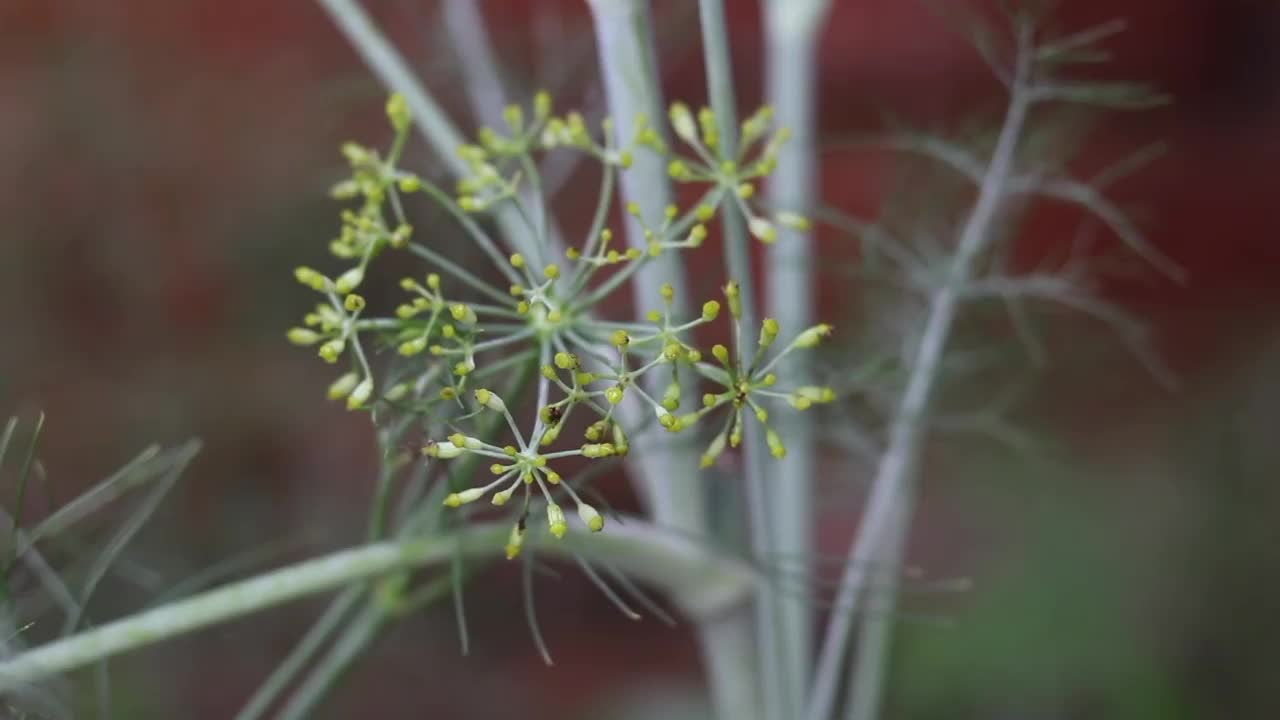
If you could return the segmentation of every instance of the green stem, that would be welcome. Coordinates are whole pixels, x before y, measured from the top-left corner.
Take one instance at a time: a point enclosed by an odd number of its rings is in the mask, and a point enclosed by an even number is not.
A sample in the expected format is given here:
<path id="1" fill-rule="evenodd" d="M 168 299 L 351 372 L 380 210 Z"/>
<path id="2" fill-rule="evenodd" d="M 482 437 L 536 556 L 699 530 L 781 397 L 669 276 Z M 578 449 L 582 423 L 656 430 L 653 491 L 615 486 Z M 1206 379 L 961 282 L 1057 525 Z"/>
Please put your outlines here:
<path id="1" fill-rule="evenodd" d="M 769 720 L 784 720 L 798 713 L 803 682 L 799 674 L 802 667 L 786 649 L 792 639 L 783 634 L 780 598 L 772 582 L 765 582 L 755 598 L 757 654 L 760 659 L 759 683 L 763 701 L 763 716 Z M 720 161 L 736 159 L 738 124 L 723 0 L 700 0 L 699 6 L 710 102 L 718 124 Z M 722 214 L 726 269 L 727 275 L 738 282 L 742 309 L 741 317 L 736 319 L 739 363 L 745 367 L 755 349 L 758 319 L 751 259 L 750 241 L 742 214 L 731 210 Z M 747 423 L 743 451 L 752 551 L 757 562 L 762 562 L 777 551 L 768 489 L 765 477 L 768 460 L 760 425 Z"/>
<path id="2" fill-rule="evenodd" d="M 501 550 L 510 529 L 506 522 L 473 526 L 450 536 L 421 538 L 371 544 L 308 560 L 133 615 L 16 655 L 0 663 L 0 689 L 8 690 L 76 669 L 113 656 L 272 607 L 399 570 L 449 562 L 456 551 L 477 557 Z M 588 559 L 599 557 L 641 581 L 672 591 L 701 613 L 720 612 L 740 601 L 756 578 L 753 569 L 738 561 L 719 555 L 699 543 L 659 529 L 639 519 L 630 519 L 602 534 L 593 534 L 589 542 L 575 543 L 572 549 Z M 555 556 L 569 556 L 569 543 L 542 542 L 540 550 Z M 581 528 L 572 528 L 572 533 L 585 533 Z"/>
<path id="3" fill-rule="evenodd" d="M 292 682 L 294 678 L 310 660 L 339 625 L 348 615 L 362 595 L 361 588 L 352 586 L 338 595 L 297 645 L 252 696 L 243 709 L 236 715 L 235 720 L 257 720 L 263 716 L 275 700 Z"/>
<path id="4" fill-rule="evenodd" d="M 767 184 L 772 207 L 808 216 L 817 200 L 815 68 L 820 31 L 830 6 L 829 0 L 768 0 L 765 11 L 767 103 L 774 108 L 778 124 L 791 130 L 791 140 L 779 151 L 778 164 Z M 777 427 L 789 452 L 777 464 L 777 475 L 788 480 L 768 486 L 776 551 L 797 559 L 797 572 L 808 581 L 814 577 L 814 508 L 816 447 L 812 414 L 799 412 Z M 782 226 L 777 242 L 768 249 L 765 278 L 768 314 L 791 332 L 798 332 L 815 324 L 816 279 L 811 235 Z M 798 700 L 811 681 L 814 613 L 812 598 L 809 593 L 796 593 L 780 599 L 780 626 L 788 642 L 782 650 Z M 779 374 L 798 386 L 813 383 L 808 353 L 794 353 L 779 361 Z"/>
<path id="5" fill-rule="evenodd" d="M 648 2 L 644 0 L 590 0 L 610 115 L 614 118 L 617 146 L 626 143 L 635 133 L 637 114 L 649 117 L 657 129 L 663 126 L 655 120 L 664 116 L 657 75 Z M 653 431 L 633 438 L 634 454 L 641 469 L 636 480 L 657 522 L 698 535 L 705 534 L 705 505 L 700 484 L 689 480 L 696 476 L 697 456 L 685 441 L 674 443 Z M 646 222 L 656 227 L 672 197 L 663 159 L 653 153 L 637 152 L 631 168 L 620 177 L 625 200 L 637 203 Z M 685 313 L 687 284 L 678 254 L 667 252 L 638 269 L 631 285 L 636 312 L 664 307 L 660 289 L 664 281 L 677 289 L 673 312 L 682 317 Z M 629 245 L 645 250 L 646 244 L 639 222 L 628 217 L 626 227 Z M 685 401 L 693 403 L 692 395 Z"/>
<path id="6" fill-rule="evenodd" d="M 346 628 L 344 632 L 293 694 L 277 716 L 277 720 L 300 720 L 314 716 L 314 711 L 336 685 L 340 677 L 351 665 L 378 638 L 383 628 L 392 617 L 375 603 L 370 603 L 364 607 Z"/>
<path id="7" fill-rule="evenodd" d="M 656 131 L 663 134 L 665 112 L 660 94 L 648 2 L 644 0 L 590 0 L 607 97 L 620 146 L 635 134 L 637 114 L 647 116 Z M 702 485 L 694 480 L 698 473 L 698 453 L 687 440 L 654 437 L 659 431 L 653 429 L 634 437 L 632 454 L 640 460 L 637 480 L 655 520 L 702 538 L 710 533 Z M 707 667 L 712 698 L 719 717 L 749 720 L 756 716 L 755 674 L 750 662 L 744 662 L 745 639 L 750 637 L 749 621 L 738 608 L 728 617 L 711 618 L 699 612 L 680 591 L 672 597 L 697 624 L 697 637 Z M 664 160 L 654 153 L 640 152 L 620 180 L 625 199 L 636 203 L 648 224 L 656 227 L 672 197 Z M 672 312 L 677 317 L 687 316 L 687 285 L 678 253 L 666 252 L 649 262 L 629 268 L 613 277 L 635 273 L 632 284 L 636 312 L 663 307 L 660 286 L 667 281 L 677 290 Z M 646 250 L 646 243 L 640 223 L 629 217 L 626 228 L 630 246 Z M 687 407 L 696 403 L 692 386 L 687 386 L 681 405 Z M 638 420 L 636 403 L 624 403 L 618 408 Z M 651 394 L 661 393 L 658 378 L 649 379 Z"/>

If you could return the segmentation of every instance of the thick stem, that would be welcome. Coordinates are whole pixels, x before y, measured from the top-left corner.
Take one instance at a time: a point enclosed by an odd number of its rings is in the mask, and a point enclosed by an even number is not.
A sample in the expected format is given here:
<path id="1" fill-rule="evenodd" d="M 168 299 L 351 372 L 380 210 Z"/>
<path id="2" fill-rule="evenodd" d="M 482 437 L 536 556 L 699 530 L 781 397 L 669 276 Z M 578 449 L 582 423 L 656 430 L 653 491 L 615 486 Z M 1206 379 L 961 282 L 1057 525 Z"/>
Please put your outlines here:
<path id="1" fill-rule="evenodd" d="M 448 31 L 449 39 L 465 77 L 464 87 L 473 115 L 481 122 L 498 129 L 502 120 L 506 99 L 494 54 L 478 0 L 446 0 L 442 7 L 444 21 Z"/>
<path id="2" fill-rule="evenodd" d="M 961 233 L 948 277 L 932 298 L 926 324 L 917 349 L 908 382 L 891 425 L 889 443 L 878 468 L 868 503 L 848 555 L 848 562 L 841 577 L 834 605 L 837 609 L 827 624 L 806 716 L 810 720 L 830 719 L 860 591 L 866 586 L 867 573 L 874 567 L 880 572 L 897 572 L 876 564 L 880 558 L 897 556 L 902 551 L 891 543 L 905 544 L 908 533 L 895 525 L 909 523 L 916 490 L 916 471 L 926 432 L 928 411 L 939 369 L 965 284 L 971 279 L 975 260 L 991 240 L 992 228 L 1012 174 L 1016 148 L 1024 128 L 1029 102 L 1025 86 L 1030 59 L 1029 31 L 1023 29 L 1010 105 L 973 209 Z M 862 655 L 887 653 L 888 633 L 878 633 L 879 647 Z"/>
<path id="3" fill-rule="evenodd" d="M 791 140 L 779 151 L 777 167 L 768 182 L 768 196 L 773 207 L 808 216 L 816 204 L 819 190 L 816 147 L 815 98 L 816 59 L 820 29 L 829 9 L 829 0 L 769 0 L 765 13 L 766 47 L 766 102 L 774 108 L 777 124 L 791 130 Z M 783 556 L 796 559 L 802 577 L 812 579 L 814 547 L 813 535 L 816 447 L 812 415 L 801 412 L 777 427 L 789 452 L 778 464 L 778 476 L 787 481 L 769 486 L 776 551 Z M 765 278 L 768 314 L 793 333 L 815 324 L 816 277 L 812 236 L 786 227 L 780 229 L 778 242 L 768 249 Z M 807 592 L 780 599 L 780 624 L 786 641 L 784 664 L 793 669 L 795 687 L 802 693 L 811 680 L 814 608 Z M 807 353 L 793 353 L 779 363 L 778 374 L 796 384 L 811 384 L 812 372 Z"/>
<path id="4" fill-rule="evenodd" d="M 588 0 L 593 18 L 608 104 L 620 145 L 634 136 L 638 114 L 646 116 L 655 130 L 662 133 L 664 112 L 654 55 L 650 11 L 647 0 Z M 688 439 L 655 437 L 656 429 L 636 437 L 632 454 L 639 457 L 637 482 L 655 520 L 704 538 L 709 534 L 703 487 L 698 481 L 698 455 Z M 740 608 L 725 616 L 713 617 L 691 611 L 687 599 L 676 593 L 673 598 L 698 625 L 697 636 L 706 666 L 713 703 L 719 718 L 749 720 L 758 716 L 755 672 L 749 659 L 750 620 Z M 646 222 L 657 225 L 672 197 L 664 160 L 654 153 L 637 152 L 631 168 L 620 177 L 624 200 L 637 203 Z M 677 317 L 684 316 L 688 286 L 677 254 L 668 252 L 655 259 L 631 280 L 636 312 L 662 307 L 661 284 L 667 281 L 677 290 Z M 647 247 L 640 224 L 628 217 L 626 229 L 629 243 L 634 247 Z M 681 403 L 687 407 L 697 402 L 689 386 Z"/>
<path id="5" fill-rule="evenodd" d="M 798 673 L 800 666 L 787 663 L 794 655 L 786 652 L 779 603 L 779 596 L 772 582 L 765 582 L 755 598 L 757 654 L 760 659 L 759 677 L 763 716 L 771 720 L 793 717 L 798 710 L 801 685 Z M 710 101 L 719 127 L 719 160 L 735 160 L 737 153 L 737 112 L 723 0 L 700 0 L 699 7 Z M 726 271 L 729 278 L 738 282 L 742 309 L 741 317 L 734 320 L 739 324 L 739 362 L 748 365 L 755 351 L 758 316 L 751 263 L 750 242 L 742 215 L 731 210 L 722 215 Z M 777 550 L 765 473 L 767 460 L 760 425 L 748 422 L 743 443 L 743 457 L 752 549 L 756 561 L 763 564 Z"/>
<path id="6" fill-rule="evenodd" d="M 281 604 L 405 568 L 450 562 L 458 551 L 477 556 L 500 550 L 510 528 L 504 523 L 471 527 L 454 535 L 378 543 L 342 551 L 289 566 L 130 616 L 21 653 L 0 663 L 0 690 L 9 690 L 113 656 Z M 568 556 L 570 547 L 585 558 L 601 557 L 623 572 L 675 594 L 698 614 L 722 612 L 740 602 L 756 579 L 753 571 L 742 563 L 718 555 L 701 544 L 658 529 L 636 518 L 594 535 L 587 542 L 574 543 L 572 535 L 563 542 L 542 542 L 539 551 Z M 586 533 L 575 527 L 572 534 Z"/>
<path id="7" fill-rule="evenodd" d="M 758 689 L 755 685 L 759 670 L 752 624 L 752 608 L 744 603 L 723 614 L 704 618 L 698 623 L 697 632 L 704 667 L 707 673 L 715 717 L 723 719 L 746 720 L 759 717 L 760 711 L 757 701 Z"/>
<path id="8" fill-rule="evenodd" d="M 899 584 L 897 569 L 903 563 L 910 524 L 910 508 L 908 503 L 899 503 L 894 509 L 896 515 L 889 524 L 889 533 L 881 545 L 883 549 L 876 558 L 876 566 L 887 570 L 867 591 L 866 606 L 854 660 L 855 674 L 848 687 L 847 717 L 851 720 L 875 720 L 878 716 L 885 684 L 892 634 L 896 625 L 894 616 Z"/>
<path id="9" fill-rule="evenodd" d="M 646 0 L 590 0 L 608 105 L 619 143 L 626 143 L 634 136 L 637 115 L 647 116 L 655 129 L 661 128 L 664 114 L 653 50 L 650 10 Z M 699 535 L 705 534 L 705 510 L 701 485 L 690 480 L 696 476 L 697 458 L 685 441 L 672 448 L 669 438 L 658 438 L 653 430 L 634 439 L 640 472 L 637 481 L 656 521 Z M 637 203 L 647 224 L 658 225 L 672 196 L 663 160 L 655 154 L 643 150 L 635 154 L 632 167 L 620 176 L 624 200 Z M 669 252 L 653 259 L 636 273 L 631 283 L 637 313 L 663 307 L 660 289 L 664 281 L 676 288 L 676 313 L 683 316 L 687 285 L 678 254 Z M 634 218 L 626 218 L 626 234 L 631 247 L 647 248 L 642 229 Z"/>

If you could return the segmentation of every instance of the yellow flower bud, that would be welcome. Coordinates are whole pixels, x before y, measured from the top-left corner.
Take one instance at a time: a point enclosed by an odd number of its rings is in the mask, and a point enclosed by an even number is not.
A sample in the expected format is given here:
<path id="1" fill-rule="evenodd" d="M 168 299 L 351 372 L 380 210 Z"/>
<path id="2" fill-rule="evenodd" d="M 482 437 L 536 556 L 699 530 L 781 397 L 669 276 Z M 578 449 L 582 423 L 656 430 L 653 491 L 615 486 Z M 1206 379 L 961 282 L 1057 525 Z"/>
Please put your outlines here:
<path id="1" fill-rule="evenodd" d="M 363 310 L 366 305 L 366 301 L 362 296 L 355 294 L 349 294 L 344 299 L 343 305 L 346 310 L 353 313 Z"/>
<path id="2" fill-rule="evenodd" d="M 392 93 L 386 104 L 386 113 L 394 128 L 399 131 L 403 131 L 407 129 L 411 120 L 411 116 L 406 99 L 399 93 Z"/>
<path id="3" fill-rule="evenodd" d="M 343 340 L 339 339 L 333 339 L 320 346 L 318 353 L 322 359 L 329 363 L 336 363 L 345 348 L 345 344 Z"/>
<path id="4" fill-rule="evenodd" d="M 776 241 L 777 237 L 777 229 L 772 223 L 765 219 L 757 217 L 751 217 L 748 221 L 748 229 L 751 234 L 760 240 L 765 243 L 772 243 Z"/>
<path id="5" fill-rule="evenodd" d="M 401 224 L 393 231 L 390 237 L 389 244 L 395 248 L 402 248 L 406 246 L 412 236 L 413 229 L 411 225 L 405 224 Z"/>
<path id="6" fill-rule="evenodd" d="M 761 331 L 758 344 L 762 347 L 768 347 L 775 341 L 780 329 L 777 320 L 773 318 L 765 318 L 762 323 Z"/>
<path id="7" fill-rule="evenodd" d="M 740 318 L 742 313 L 742 309 L 739 284 L 735 281 L 730 281 L 724 286 L 723 291 L 728 302 L 731 315 L 736 319 Z"/>
<path id="8" fill-rule="evenodd" d="M 780 437 L 776 431 L 771 428 L 766 431 L 766 441 L 772 455 L 776 458 L 780 459 L 786 456 L 786 449 Z"/>
<path id="9" fill-rule="evenodd" d="M 697 141 L 697 130 L 692 113 L 685 104 L 677 102 L 670 105 L 669 116 L 675 134 L 683 140 L 692 143 Z"/>
<path id="10" fill-rule="evenodd" d="M 701 467 L 706 468 L 711 467 L 723 452 L 726 445 L 726 440 L 725 433 L 721 432 L 715 437 L 701 457 Z"/>
<path id="11" fill-rule="evenodd" d="M 519 556 L 522 548 L 525 532 L 522 523 L 516 523 L 512 528 L 505 549 L 506 556 L 509 561 Z"/>
<path id="12" fill-rule="evenodd" d="M 304 328 L 299 328 L 295 327 L 290 329 L 287 334 L 287 338 L 292 344 L 302 346 L 309 346 L 321 340 L 323 336 L 317 332 Z"/>
<path id="13" fill-rule="evenodd" d="M 347 398 L 346 403 L 348 409 L 353 410 L 362 406 L 371 396 L 373 389 L 373 383 L 371 378 L 366 377 L 355 387 Z"/>
<path id="14" fill-rule="evenodd" d="M 450 314 L 457 322 L 468 325 L 473 324 L 477 321 L 477 316 L 474 310 L 470 306 L 460 303 L 455 303 L 450 308 Z"/>
<path id="15" fill-rule="evenodd" d="M 474 396 L 477 402 L 488 409 L 498 412 L 503 412 L 506 408 L 504 402 L 496 394 L 485 388 L 479 388 L 474 391 Z"/>
<path id="16" fill-rule="evenodd" d="M 775 218 L 779 224 L 792 229 L 803 232 L 808 232 L 811 228 L 811 223 L 808 218 L 793 212 L 782 211 L 776 214 Z"/>
<path id="17" fill-rule="evenodd" d="M 677 410 L 680 404 L 681 387 L 678 381 L 674 381 L 668 385 L 664 391 L 661 404 L 666 410 L 671 411 Z"/>
<path id="18" fill-rule="evenodd" d="M 613 332 L 610 336 L 610 342 L 617 347 L 621 348 L 626 346 L 630 343 L 630 339 L 627 333 L 623 330 L 620 329 Z"/>
<path id="19" fill-rule="evenodd" d="M 336 291 L 340 294 L 345 294 L 349 293 L 359 286 L 364 278 L 364 269 L 360 266 L 356 266 L 343 273 L 334 283 Z"/>
<path id="20" fill-rule="evenodd" d="M 356 372 L 350 372 L 341 376 L 330 385 L 327 391 L 327 395 L 330 400 L 338 400 L 346 397 L 353 391 L 361 377 Z"/>
<path id="21" fill-rule="evenodd" d="M 554 357 L 554 362 L 557 367 L 564 370 L 572 370 L 578 368 L 578 359 L 571 353 L 561 351 L 556 353 Z"/>
<path id="22" fill-rule="evenodd" d="M 421 353 L 426 348 L 428 341 L 426 335 L 403 342 L 398 348 L 398 352 L 402 355 L 408 357 Z"/>
<path id="23" fill-rule="evenodd" d="M 595 508 L 585 503 L 579 503 L 577 509 L 579 516 L 591 532 L 599 532 L 604 527 L 604 518 Z"/>
<path id="24" fill-rule="evenodd" d="M 554 443 L 558 438 L 561 431 L 559 425 L 553 425 L 546 429 L 540 442 L 541 445 L 548 446 Z"/>
<path id="25" fill-rule="evenodd" d="M 714 300 L 711 300 L 704 303 L 702 307 L 702 319 L 709 322 L 715 320 L 718 316 L 721 308 L 720 303 Z"/>
<path id="26" fill-rule="evenodd" d="M 446 506 L 455 508 L 468 503 L 473 502 L 483 496 L 484 492 L 484 488 L 472 488 L 456 493 L 450 493 L 445 499 L 443 503 Z"/>
<path id="27" fill-rule="evenodd" d="M 581 449 L 582 455 L 590 459 L 594 459 L 612 456 L 615 452 L 613 445 L 606 443 L 589 443 L 583 445 Z"/>
<path id="28" fill-rule="evenodd" d="M 443 442 L 432 442 L 427 444 L 422 451 L 425 455 L 441 459 L 451 459 L 463 454 L 464 450 L 459 444 L 449 441 Z"/>
<path id="29" fill-rule="evenodd" d="M 605 390 L 605 394 L 606 398 L 610 404 L 615 405 L 619 404 L 624 398 L 624 388 L 618 384 Z"/>
<path id="30" fill-rule="evenodd" d="M 728 348 L 721 344 L 715 344 L 712 349 L 712 354 L 722 365 L 729 366 L 730 362 L 730 358 Z"/>
<path id="31" fill-rule="evenodd" d="M 505 107 L 503 111 L 503 116 L 505 121 L 512 130 L 517 133 L 523 132 L 524 120 L 523 109 L 518 105 L 513 104 Z"/>
<path id="32" fill-rule="evenodd" d="M 550 116 L 552 109 L 552 98 L 548 91 L 544 90 L 540 90 L 535 94 L 533 105 L 536 118 L 540 120 L 544 120 Z"/>
<path id="33" fill-rule="evenodd" d="M 525 260 L 522 254 L 518 253 L 510 255 L 510 261 L 511 265 L 517 268 L 522 268 L 525 264 Z"/>
<path id="34" fill-rule="evenodd" d="M 798 336 L 794 342 L 795 347 L 800 348 L 811 348 L 816 346 L 824 339 L 830 336 L 832 330 L 832 326 L 825 324 L 820 324 L 807 329 Z"/>
<path id="35" fill-rule="evenodd" d="M 554 503 L 548 503 L 547 508 L 547 514 L 548 524 L 551 534 L 558 539 L 563 538 L 567 531 L 567 525 L 563 511 L 559 505 Z"/>
<path id="36" fill-rule="evenodd" d="M 295 277 L 300 283 L 317 291 L 323 291 L 327 289 L 330 283 L 328 278 L 313 269 L 304 266 L 295 269 Z"/>

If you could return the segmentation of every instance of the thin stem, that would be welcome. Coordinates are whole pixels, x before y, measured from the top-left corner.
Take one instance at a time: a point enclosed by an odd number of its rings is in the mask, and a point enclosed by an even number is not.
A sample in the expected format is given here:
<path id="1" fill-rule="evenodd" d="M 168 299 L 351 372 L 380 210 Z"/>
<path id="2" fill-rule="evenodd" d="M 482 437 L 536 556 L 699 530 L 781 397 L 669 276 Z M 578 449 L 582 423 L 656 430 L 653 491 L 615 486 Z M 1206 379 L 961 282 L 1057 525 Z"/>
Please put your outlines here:
<path id="1" fill-rule="evenodd" d="M 778 124 L 791 130 L 791 140 L 779 151 L 777 167 L 768 182 L 769 201 L 776 208 L 809 216 L 818 198 L 815 108 L 815 67 L 821 27 L 830 7 L 829 0 L 769 0 L 765 9 L 767 103 L 774 108 Z M 788 481 L 769 484 L 769 504 L 774 525 L 774 552 L 794 554 L 799 560 L 797 570 L 805 577 L 812 577 L 816 441 L 812 414 L 798 413 L 777 428 L 789 452 L 777 464 L 777 476 Z M 777 242 L 768 249 L 765 278 L 768 314 L 792 332 L 798 332 L 815 324 L 816 281 L 813 242 L 810 234 L 782 226 Z M 791 672 L 798 699 L 807 688 L 811 678 L 814 612 L 812 599 L 808 593 L 796 593 L 780 600 L 779 617 L 782 635 L 787 638 L 783 663 Z M 799 386 L 814 381 L 807 352 L 788 355 L 781 363 L 781 375 Z"/>
<path id="2" fill-rule="evenodd" d="M 424 245 L 415 242 L 408 245 L 408 250 L 412 253 L 428 260 L 466 284 L 486 295 L 498 302 L 509 302 L 510 297 L 494 288 L 465 269 Z"/>
<path id="3" fill-rule="evenodd" d="M 365 62 L 385 86 L 403 95 L 411 111 L 414 122 L 438 159 L 446 164 L 454 177 L 470 176 L 470 169 L 456 151 L 465 140 L 435 100 L 415 76 L 410 66 L 355 0 L 318 0 Z M 499 206 L 494 215 L 510 246 L 525 252 L 531 257 L 537 257 L 536 247 L 530 247 L 530 238 L 521 229 L 521 222 L 510 206 Z"/>
<path id="4" fill-rule="evenodd" d="M 581 252 L 581 258 L 589 258 L 593 256 L 597 245 L 601 240 L 601 234 L 607 221 L 609 210 L 613 202 L 616 172 L 612 164 L 604 164 L 602 171 L 601 186 L 593 219 Z M 573 295 L 578 294 L 586 285 L 596 266 L 588 262 L 580 262 L 575 269 L 570 285 L 574 290 Z"/>
<path id="5" fill-rule="evenodd" d="M 241 711 L 236 715 L 235 720 L 257 720 L 265 714 L 271 705 L 315 654 L 332 633 L 347 616 L 361 596 L 360 587 L 351 587 L 336 597 L 325 611 L 282 662 L 252 696 Z"/>
<path id="6" fill-rule="evenodd" d="M 806 716 L 807 720 L 826 720 L 831 717 L 842 662 L 847 647 L 859 594 L 864 588 L 869 567 L 883 567 L 883 559 L 900 551 L 892 541 L 904 542 L 908 533 L 894 525 L 909 523 L 916 487 L 916 470 L 926 433 L 928 410 L 944 351 L 956 316 L 964 285 L 972 276 L 975 261 L 993 237 L 992 229 L 1012 175 L 1016 148 L 1024 129 L 1028 106 L 1025 84 L 1029 66 L 1030 47 L 1029 28 L 1021 29 L 1018 64 L 1013 80 L 1009 108 L 975 205 L 961 233 L 947 282 L 937 290 L 931 301 L 927 321 L 916 352 L 910 376 L 891 426 L 888 446 L 881 459 L 859 529 L 849 549 L 849 563 L 843 572 L 834 603 L 842 610 L 832 615 L 826 628 Z M 881 647 L 859 654 L 882 657 L 887 654 L 888 638 L 886 632 L 875 638 Z"/>
<path id="7" fill-rule="evenodd" d="M 651 119 L 664 117 L 653 47 L 652 21 L 646 0 L 589 0 L 610 114 L 614 120 L 618 147 L 635 136 L 637 115 L 644 115 Z M 699 484 L 688 480 L 696 475 L 697 456 L 688 442 L 660 438 L 655 431 L 633 437 L 633 455 L 640 470 L 635 480 L 656 521 L 699 536 L 706 531 L 705 502 Z M 672 197 L 664 161 L 654 153 L 637 152 L 631 168 L 620 179 L 625 200 L 636 203 L 647 223 L 657 225 Z M 687 284 L 680 260 L 675 253 L 665 253 L 637 270 L 632 285 L 634 304 L 638 312 L 663 306 L 661 284 L 670 283 L 676 290 L 673 312 L 683 317 Z M 630 246 L 646 250 L 646 241 L 638 220 L 629 217 L 625 226 Z M 662 123 L 653 122 L 655 132 L 661 133 Z M 695 401 L 691 392 L 687 402 Z"/>
<path id="8" fill-rule="evenodd" d="M 315 709 L 324 699 L 336 684 L 340 676 L 350 667 L 351 663 L 375 641 L 391 616 L 376 604 L 370 603 L 353 619 L 344 632 L 298 688 L 277 716 L 277 720 L 303 720 L 314 716 Z"/>

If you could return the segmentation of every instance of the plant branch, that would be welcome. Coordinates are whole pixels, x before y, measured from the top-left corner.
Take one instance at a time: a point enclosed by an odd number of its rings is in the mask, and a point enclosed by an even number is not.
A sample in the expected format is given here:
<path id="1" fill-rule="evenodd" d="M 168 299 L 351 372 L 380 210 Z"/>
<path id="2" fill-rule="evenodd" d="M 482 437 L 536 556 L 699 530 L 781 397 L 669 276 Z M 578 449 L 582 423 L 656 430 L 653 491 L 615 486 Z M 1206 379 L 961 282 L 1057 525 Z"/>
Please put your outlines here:
<path id="1" fill-rule="evenodd" d="M 800 693 L 799 666 L 786 662 L 797 658 L 783 651 L 784 639 L 779 594 L 769 581 L 761 586 L 755 601 L 755 619 L 760 692 L 762 696 L 762 715 L 769 720 L 780 720 L 794 715 Z M 700 0 L 699 7 L 709 97 L 719 133 L 718 161 L 735 160 L 737 155 L 737 124 L 736 101 L 723 0 Z M 730 210 L 722 214 L 726 276 L 739 284 L 742 313 L 737 320 L 739 362 L 746 366 L 755 350 L 758 316 L 751 262 L 751 249 L 744 218 L 740 213 Z M 767 460 L 760 426 L 748 422 L 743 443 L 743 461 L 753 556 L 758 562 L 776 550 L 773 523 L 770 510 L 771 498 L 764 476 Z"/>
<path id="2" fill-rule="evenodd" d="M 22 653 L 0 663 L 0 689 L 10 690 L 132 650 L 301 598 L 402 569 L 449 562 L 458 551 L 471 555 L 483 555 L 501 548 L 510 527 L 504 523 L 475 526 L 452 535 L 371 544 L 308 560 L 130 616 Z M 718 554 L 696 542 L 662 530 L 635 518 L 572 548 L 587 558 L 600 556 L 625 573 L 679 595 L 686 605 L 708 614 L 724 610 L 740 602 L 756 579 L 754 571 L 744 564 Z M 570 552 L 567 543 L 544 542 L 539 550 L 564 557 Z M 581 533 L 585 530 L 574 527 L 570 532 Z"/>
<path id="3" fill-rule="evenodd" d="M 437 158 L 446 165 L 455 177 L 467 177 L 470 173 L 467 163 L 455 152 L 464 139 L 442 108 L 419 81 L 406 61 L 355 0 L 318 0 L 369 67 L 385 86 L 403 95 L 412 113 L 413 121 Z M 523 224 L 512 206 L 502 203 L 495 209 L 495 218 L 510 246 L 535 257 L 540 256 L 533 240 L 523 229 Z"/>
<path id="4" fill-rule="evenodd" d="M 992 230 L 1013 172 L 1016 150 L 1026 122 L 1030 100 L 1026 88 L 1032 52 L 1029 26 L 1020 27 L 1018 56 L 1011 86 L 1011 99 L 999 136 L 971 214 L 962 229 L 947 281 L 931 297 L 926 323 L 917 348 L 911 373 L 890 428 L 888 445 L 879 465 L 859 528 L 849 550 L 849 562 L 843 572 L 834 602 L 839 609 L 828 621 L 816 669 L 814 685 L 805 717 L 809 720 L 825 720 L 832 715 L 841 666 L 846 653 L 859 594 L 866 588 L 868 572 L 901 554 L 916 492 L 918 462 L 925 440 L 929 407 L 964 286 L 973 273 L 975 262 L 993 235 Z M 859 654 L 864 659 L 857 672 L 882 675 L 890 633 L 872 629 L 875 622 L 892 622 L 891 617 L 880 613 L 867 619 L 871 646 Z M 876 605 L 892 608 L 898 584 L 888 583 Z M 881 688 L 874 687 L 875 697 L 858 701 L 874 717 Z M 854 679 L 854 687 L 870 687 L 870 682 Z"/>

